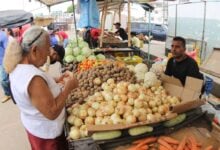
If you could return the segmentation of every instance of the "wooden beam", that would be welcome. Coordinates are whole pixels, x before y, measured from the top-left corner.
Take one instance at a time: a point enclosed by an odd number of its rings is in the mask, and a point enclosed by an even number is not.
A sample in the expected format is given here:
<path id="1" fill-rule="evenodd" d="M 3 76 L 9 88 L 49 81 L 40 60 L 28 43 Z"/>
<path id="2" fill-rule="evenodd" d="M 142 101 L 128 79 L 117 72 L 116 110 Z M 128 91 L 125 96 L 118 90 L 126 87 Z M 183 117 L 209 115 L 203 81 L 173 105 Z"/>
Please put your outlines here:
<path id="1" fill-rule="evenodd" d="M 113 16 L 112 21 L 112 25 L 111 29 L 113 29 L 115 19 L 116 13 L 116 12 L 115 10 Z"/>
<path id="2" fill-rule="evenodd" d="M 130 4 L 130 0 L 128 0 L 128 21 L 127 25 L 128 31 L 128 47 L 131 47 L 131 13 Z"/>
<path id="3" fill-rule="evenodd" d="M 119 6 L 119 21 L 121 24 L 121 3 Z"/>
<path id="4" fill-rule="evenodd" d="M 101 25 L 101 33 L 100 46 L 101 48 L 103 45 L 103 38 L 104 34 L 105 24 L 106 17 L 108 4 L 108 0 L 105 0 L 105 7 L 104 5 L 103 10 L 102 14 L 103 12 L 101 23 L 102 27 Z"/>

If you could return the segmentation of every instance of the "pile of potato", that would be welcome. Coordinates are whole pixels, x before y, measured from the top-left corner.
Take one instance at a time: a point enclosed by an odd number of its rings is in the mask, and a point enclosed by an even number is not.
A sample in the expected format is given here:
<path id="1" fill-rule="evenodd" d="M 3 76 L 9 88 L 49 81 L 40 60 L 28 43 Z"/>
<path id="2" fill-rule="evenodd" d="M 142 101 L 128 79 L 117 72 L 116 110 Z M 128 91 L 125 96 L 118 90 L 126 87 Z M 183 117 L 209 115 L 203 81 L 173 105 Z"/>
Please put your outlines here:
<path id="1" fill-rule="evenodd" d="M 89 70 L 77 74 L 77 78 L 79 81 L 79 86 L 78 88 L 73 90 L 69 96 L 67 103 L 68 105 L 73 103 L 76 101 L 82 101 L 90 95 L 92 95 L 96 92 L 98 92 L 102 90 L 101 85 L 105 82 L 110 78 L 115 79 L 113 80 L 117 83 L 120 81 L 127 81 L 130 83 L 136 83 L 136 78 L 134 73 L 127 68 L 125 67 L 120 66 L 116 63 L 115 62 L 111 62 L 111 63 L 98 66 Z"/>

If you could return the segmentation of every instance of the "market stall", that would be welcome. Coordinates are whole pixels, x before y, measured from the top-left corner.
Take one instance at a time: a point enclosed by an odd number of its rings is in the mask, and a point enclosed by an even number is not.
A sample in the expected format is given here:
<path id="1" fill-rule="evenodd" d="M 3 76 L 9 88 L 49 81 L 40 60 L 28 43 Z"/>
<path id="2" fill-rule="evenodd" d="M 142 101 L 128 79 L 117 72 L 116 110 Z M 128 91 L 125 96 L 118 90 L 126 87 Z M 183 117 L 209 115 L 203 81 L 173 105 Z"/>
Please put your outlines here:
<path id="1" fill-rule="evenodd" d="M 211 126 L 203 126 L 205 133 L 210 135 L 210 140 L 205 140 L 196 131 L 202 132 L 197 124 L 205 124 L 204 122 L 212 123 L 212 119 L 203 119 L 208 115 L 200 107 L 206 102 L 200 98 L 203 81 L 188 76 L 184 87 L 179 80 L 165 75 L 163 73 L 166 66 L 166 60 L 155 63 L 150 66 L 143 63 L 143 58 L 132 57 L 132 60 L 126 59 L 122 59 L 115 57 L 110 57 L 106 54 L 108 50 L 101 54 L 89 48 L 88 43 L 80 39 L 76 39 L 69 42 L 65 52 L 65 70 L 69 70 L 75 73 L 79 82 L 79 87 L 71 92 L 67 100 L 66 108 L 67 112 L 66 125 L 65 130 L 70 150 L 117 149 L 128 149 L 132 150 L 153 149 L 166 149 L 174 150 L 178 149 L 187 150 L 187 148 L 192 150 L 198 147 L 206 148 L 210 145 L 210 149 L 217 150 L 219 146 L 218 130 L 215 135 L 213 129 L 210 133 L 207 129 Z M 128 49 L 117 49 L 124 53 Z M 170 137 L 164 138 L 165 135 Z"/>

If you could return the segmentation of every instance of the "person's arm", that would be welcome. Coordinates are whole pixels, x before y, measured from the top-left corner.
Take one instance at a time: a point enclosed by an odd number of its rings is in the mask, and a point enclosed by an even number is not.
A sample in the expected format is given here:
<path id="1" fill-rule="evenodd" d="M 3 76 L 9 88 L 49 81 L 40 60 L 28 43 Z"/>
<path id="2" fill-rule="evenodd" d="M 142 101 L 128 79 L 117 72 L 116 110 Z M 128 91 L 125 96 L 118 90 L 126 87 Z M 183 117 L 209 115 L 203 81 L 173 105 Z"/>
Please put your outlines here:
<path id="1" fill-rule="evenodd" d="M 31 81 L 28 87 L 28 91 L 32 104 L 47 118 L 51 120 L 53 120 L 57 118 L 61 112 L 65 105 L 65 102 L 68 97 L 68 95 L 72 90 L 78 86 L 78 83 L 76 79 L 75 78 L 71 78 L 66 84 L 64 87 L 63 91 L 55 98 L 53 96 L 46 82 L 43 78 L 39 76 L 35 76 Z"/>
<path id="2" fill-rule="evenodd" d="M 191 61 L 193 62 L 189 64 L 191 65 L 188 66 L 187 75 L 188 76 L 196 78 L 204 80 L 203 79 L 203 75 L 200 73 L 199 68 L 196 62 L 195 61 Z"/>

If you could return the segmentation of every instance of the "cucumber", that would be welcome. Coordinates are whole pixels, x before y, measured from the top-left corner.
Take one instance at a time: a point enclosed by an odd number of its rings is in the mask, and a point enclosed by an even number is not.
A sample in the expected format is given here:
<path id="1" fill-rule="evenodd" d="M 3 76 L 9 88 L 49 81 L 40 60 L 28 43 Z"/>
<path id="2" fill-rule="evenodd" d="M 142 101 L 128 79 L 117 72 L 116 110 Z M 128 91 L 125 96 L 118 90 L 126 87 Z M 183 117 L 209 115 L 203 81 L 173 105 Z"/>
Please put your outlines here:
<path id="1" fill-rule="evenodd" d="M 185 114 L 181 114 L 174 118 L 163 123 L 165 124 L 162 124 L 166 127 L 172 127 L 176 125 L 181 123 L 182 122 L 186 119 L 186 114 L 184 113 Z"/>
<path id="2" fill-rule="evenodd" d="M 93 141 L 94 140 L 107 140 L 114 139 L 120 137 L 122 133 L 120 132 L 122 131 L 106 131 L 104 132 L 97 132 L 92 134 Z"/>
<path id="3" fill-rule="evenodd" d="M 153 131 L 153 127 L 149 126 L 142 126 L 138 127 L 130 128 L 128 131 L 129 135 L 134 136 L 140 135 L 148 132 L 152 132 Z"/>

